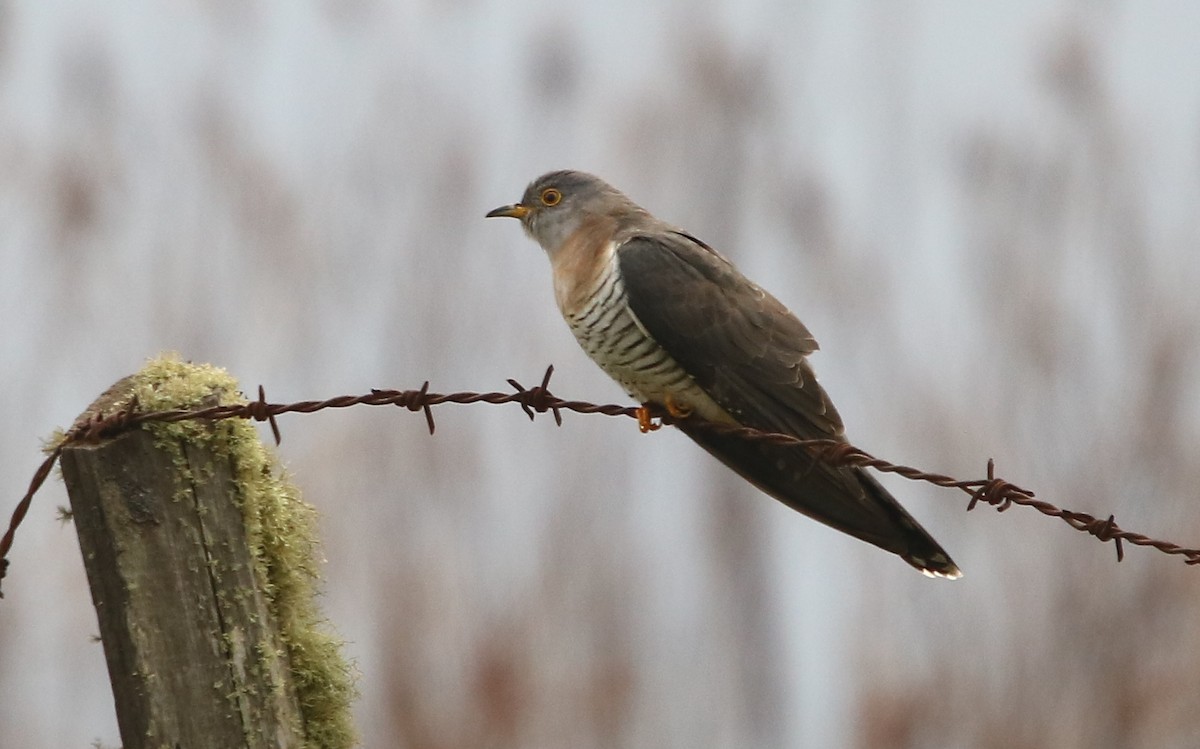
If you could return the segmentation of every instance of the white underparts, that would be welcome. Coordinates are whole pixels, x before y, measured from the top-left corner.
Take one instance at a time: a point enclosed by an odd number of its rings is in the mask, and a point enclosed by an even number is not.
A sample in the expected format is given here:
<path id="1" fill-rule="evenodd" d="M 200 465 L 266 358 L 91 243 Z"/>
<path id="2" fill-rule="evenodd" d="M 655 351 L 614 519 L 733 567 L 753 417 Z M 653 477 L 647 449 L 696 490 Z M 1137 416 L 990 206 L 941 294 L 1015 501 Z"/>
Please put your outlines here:
<path id="1" fill-rule="evenodd" d="M 633 397 L 642 402 L 665 403 L 668 395 L 675 404 L 693 409 L 700 417 L 717 420 L 728 420 L 728 416 L 695 382 L 670 354 L 657 343 L 630 307 L 614 252 L 602 266 L 581 304 L 572 312 L 563 309 L 564 316 L 572 332 L 586 353 Z"/>

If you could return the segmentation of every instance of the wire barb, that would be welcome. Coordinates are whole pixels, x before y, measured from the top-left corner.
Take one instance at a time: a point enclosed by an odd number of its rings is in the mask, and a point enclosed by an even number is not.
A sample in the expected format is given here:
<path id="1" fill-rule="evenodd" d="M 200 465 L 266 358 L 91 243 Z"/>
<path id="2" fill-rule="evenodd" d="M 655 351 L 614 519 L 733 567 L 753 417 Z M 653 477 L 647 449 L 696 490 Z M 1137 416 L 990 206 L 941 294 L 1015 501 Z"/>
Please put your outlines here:
<path id="1" fill-rule="evenodd" d="M 562 423 L 560 400 L 552 395 L 548 389 L 548 384 L 553 372 L 554 367 L 551 363 L 547 368 L 539 386 L 526 390 L 517 380 L 510 378 L 506 382 L 516 390 L 520 397 L 515 399 L 532 422 L 535 418 L 536 413 L 543 413 L 548 410 L 552 412 L 557 426 L 561 427 Z"/>
<path id="2" fill-rule="evenodd" d="M 994 473 L 995 460 L 989 457 L 986 470 L 987 479 L 973 492 L 966 511 L 972 511 L 980 500 L 995 507 L 998 512 L 1004 512 L 1012 506 L 1012 495 L 1021 494 L 1030 498 L 1034 496 L 1032 492 L 1028 492 L 1002 479 L 997 478 Z"/>
<path id="3" fill-rule="evenodd" d="M 947 488 L 959 489 L 971 496 L 965 509 L 971 511 L 982 501 L 1002 513 L 1014 505 L 1030 507 L 1045 515 L 1058 518 L 1075 529 L 1115 545 L 1118 563 L 1124 559 L 1124 542 L 1155 549 L 1167 555 L 1183 556 L 1186 565 L 1200 565 L 1200 549 L 1188 548 L 1120 528 L 1111 514 L 1103 520 L 1088 514 L 1062 509 L 1036 498 L 1033 493 L 996 476 L 994 460 L 988 459 L 985 480 L 963 480 L 881 460 L 845 441 L 826 439 L 804 440 L 791 435 L 726 424 L 709 423 L 693 416 L 678 417 L 655 404 L 628 406 L 564 400 L 551 394 L 548 386 L 555 367 L 548 366 L 538 386 L 526 389 L 515 379 L 506 380 L 515 392 L 461 392 L 442 394 L 429 392 L 429 380 L 417 390 L 372 389 L 368 394 L 286 404 L 269 403 L 260 384 L 256 401 L 197 409 L 139 412 L 135 402 L 112 414 L 95 414 L 74 426 L 37 469 L 26 492 L 13 511 L 7 531 L 0 539 L 0 581 L 9 567 L 8 555 L 17 529 L 25 517 L 34 496 L 45 481 L 65 447 L 79 443 L 96 443 L 147 423 L 238 418 L 269 422 L 277 446 L 281 438 L 276 418 L 283 413 L 311 413 L 327 409 L 366 405 L 391 405 L 423 413 L 431 436 L 436 431 L 431 407 L 443 404 L 518 404 L 532 421 L 540 413 L 551 412 L 558 427 L 562 425 L 562 411 L 646 419 L 648 415 L 668 425 L 686 421 L 688 426 L 779 445 L 792 445 L 808 450 L 814 459 L 830 465 L 864 467 Z"/>
<path id="4" fill-rule="evenodd" d="M 398 407 L 403 407 L 413 412 L 422 411 L 425 417 L 428 430 L 431 437 L 435 432 L 436 427 L 428 399 L 429 380 L 425 380 L 420 389 L 415 391 L 410 390 L 400 392 L 395 403 Z M 396 392 L 391 391 L 374 390 L 373 393 L 379 393 Z"/>
<path id="5" fill-rule="evenodd" d="M 276 446 L 281 445 L 281 435 L 275 415 L 270 412 L 270 407 L 266 400 L 264 387 L 260 384 L 258 387 L 258 400 L 247 403 L 247 417 L 260 422 L 267 421 L 270 426 Z"/>

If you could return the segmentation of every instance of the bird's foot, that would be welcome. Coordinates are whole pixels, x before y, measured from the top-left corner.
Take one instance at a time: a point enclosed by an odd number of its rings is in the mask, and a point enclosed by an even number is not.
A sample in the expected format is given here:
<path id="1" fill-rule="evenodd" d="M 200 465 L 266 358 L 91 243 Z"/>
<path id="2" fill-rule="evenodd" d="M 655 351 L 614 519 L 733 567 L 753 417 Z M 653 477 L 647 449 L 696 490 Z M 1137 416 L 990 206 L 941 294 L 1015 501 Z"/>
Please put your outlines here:
<path id="1" fill-rule="evenodd" d="M 691 406 L 685 403 L 677 402 L 672 396 L 668 394 L 665 399 L 664 405 L 668 413 L 674 418 L 678 420 L 682 420 L 687 418 L 692 414 L 693 410 Z"/>
<path id="2" fill-rule="evenodd" d="M 636 413 L 639 429 L 643 434 L 655 431 L 661 428 L 661 424 L 654 422 L 651 410 L 648 405 L 643 405 L 637 408 Z"/>
<path id="3" fill-rule="evenodd" d="M 658 430 L 663 426 L 661 422 L 655 423 L 651 404 L 647 403 L 639 407 L 636 412 L 639 428 L 642 433 L 646 433 Z M 662 406 L 666 410 L 670 417 L 676 420 L 683 420 L 689 417 L 693 411 L 690 405 L 675 400 L 671 395 L 667 395 L 664 399 Z"/>

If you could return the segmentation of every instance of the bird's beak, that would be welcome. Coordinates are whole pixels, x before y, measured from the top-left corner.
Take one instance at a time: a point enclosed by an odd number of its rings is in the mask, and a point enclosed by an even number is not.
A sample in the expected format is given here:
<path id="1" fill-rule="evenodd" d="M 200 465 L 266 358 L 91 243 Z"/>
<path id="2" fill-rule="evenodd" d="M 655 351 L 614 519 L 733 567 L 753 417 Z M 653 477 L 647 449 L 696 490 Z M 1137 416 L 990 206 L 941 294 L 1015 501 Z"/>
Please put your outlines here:
<path id="1" fill-rule="evenodd" d="M 522 204 L 518 203 L 499 207 L 488 212 L 485 217 L 509 217 L 522 219 L 528 215 L 531 211 L 529 207 Z"/>

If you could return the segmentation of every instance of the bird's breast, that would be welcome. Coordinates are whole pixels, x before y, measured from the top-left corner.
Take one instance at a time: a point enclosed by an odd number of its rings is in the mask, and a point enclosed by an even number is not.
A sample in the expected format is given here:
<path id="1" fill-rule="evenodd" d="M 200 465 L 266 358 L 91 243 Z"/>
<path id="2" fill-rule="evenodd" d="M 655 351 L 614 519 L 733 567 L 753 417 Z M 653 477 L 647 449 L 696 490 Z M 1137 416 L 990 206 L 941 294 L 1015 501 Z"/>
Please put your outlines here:
<path id="1" fill-rule="evenodd" d="M 726 421 L 731 419 L 696 383 L 692 377 L 648 332 L 629 305 L 616 256 L 616 247 L 612 246 L 600 254 L 604 261 L 594 265 L 591 273 L 574 275 L 570 284 L 560 283 L 556 269 L 556 297 L 565 320 L 584 351 L 632 396 L 642 402 L 666 403 L 669 398 L 675 405 L 692 409 L 705 419 Z"/>

